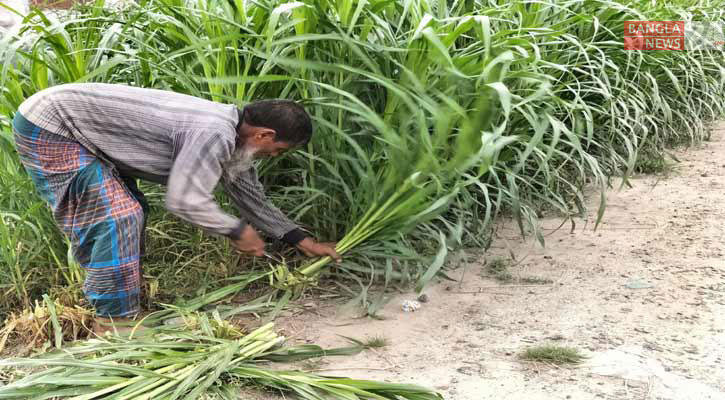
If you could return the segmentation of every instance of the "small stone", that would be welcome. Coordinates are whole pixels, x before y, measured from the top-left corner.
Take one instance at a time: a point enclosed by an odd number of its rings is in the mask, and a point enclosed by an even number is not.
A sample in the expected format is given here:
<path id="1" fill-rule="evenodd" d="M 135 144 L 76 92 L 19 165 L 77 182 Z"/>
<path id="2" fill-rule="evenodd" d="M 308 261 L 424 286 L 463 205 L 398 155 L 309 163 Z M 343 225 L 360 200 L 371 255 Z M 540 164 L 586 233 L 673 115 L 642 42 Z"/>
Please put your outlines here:
<path id="1" fill-rule="evenodd" d="M 417 299 L 419 302 L 424 303 L 428 303 L 429 301 L 429 297 L 428 295 L 424 293 L 425 294 L 421 294 Z"/>
<path id="2" fill-rule="evenodd" d="M 629 388 L 633 388 L 646 389 L 648 386 L 648 382 L 638 381 L 634 380 L 630 380 L 626 382 L 626 384 Z"/>
<path id="3" fill-rule="evenodd" d="M 416 301 L 406 300 L 402 303 L 402 310 L 405 312 L 414 312 L 420 309 L 421 305 L 420 303 Z"/>

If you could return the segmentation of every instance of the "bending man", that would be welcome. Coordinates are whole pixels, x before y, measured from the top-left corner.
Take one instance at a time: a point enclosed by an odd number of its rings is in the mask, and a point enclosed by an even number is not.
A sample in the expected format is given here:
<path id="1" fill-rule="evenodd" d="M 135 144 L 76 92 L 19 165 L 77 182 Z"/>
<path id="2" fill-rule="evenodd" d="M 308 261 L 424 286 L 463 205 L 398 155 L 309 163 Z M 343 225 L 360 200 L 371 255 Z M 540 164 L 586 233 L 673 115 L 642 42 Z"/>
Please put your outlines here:
<path id="1" fill-rule="evenodd" d="M 254 158 L 278 156 L 289 149 L 306 144 L 313 134 L 310 117 L 301 106 L 291 101 L 269 100 L 249 104 L 243 109 L 173 92 L 106 84 L 87 83 L 60 85 L 38 92 L 21 104 L 13 122 L 17 150 L 38 191 L 51 208 L 57 224 L 70 239 L 74 257 L 88 273 L 82 289 L 101 321 L 110 317 L 116 320 L 135 316 L 140 310 L 140 256 L 142 251 L 146 204 L 134 181 L 138 178 L 167 185 L 166 207 L 177 216 L 212 233 L 227 236 L 241 252 L 262 257 L 265 244 L 255 229 L 295 246 L 308 256 L 329 256 L 339 261 L 340 257 L 332 247 L 315 242 L 266 199 L 252 163 Z M 239 209 L 241 220 L 223 212 L 213 199 L 213 191 L 220 181 Z"/>

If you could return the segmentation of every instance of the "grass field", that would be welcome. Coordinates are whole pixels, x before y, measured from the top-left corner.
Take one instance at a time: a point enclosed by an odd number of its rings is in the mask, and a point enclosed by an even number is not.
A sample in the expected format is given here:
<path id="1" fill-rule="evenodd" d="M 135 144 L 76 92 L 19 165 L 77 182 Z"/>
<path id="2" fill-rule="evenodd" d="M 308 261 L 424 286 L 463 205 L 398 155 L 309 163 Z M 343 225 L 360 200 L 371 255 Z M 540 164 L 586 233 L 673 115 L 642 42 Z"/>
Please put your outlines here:
<path id="1" fill-rule="evenodd" d="M 43 88 L 69 82 L 109 82 L 171 90 L 238 105 L 260 98 L 290 98 L 302 101 L 314 118 L 315 134 L 308 148 L 261 165 L 263 180 L 271 200 L 321 240 L 345 240 L 346 260 L 339 268 L 324 270 L 326 279 L 363 304 L 371 302 L 366 290 L 374 283 L 390 287 L 423 287 L 444 265 L 451 252 L 468 247 L 485 247 L 490 241 L 491 222 L 504 213 L 518 219 L 522 233 L 537 235 L 535 218 L 543 212 L 572 216 L 584 215 L 583 188 L 607 188 L 612 177 L 662 170 L 667 146 L 697 142 L 707 138 L 707 124 L 722 115 L 725 62 L 722 51 L 623 51 L 623 23 L 627 20 L 722 20 L 723 1 L 533 1 L 329 0 L 281 2 L 151 0 L 120 10 L 108 10 L 98 2 L 59 16 L 33 10 L 19 36 L 2 38 L 0 196 L 0 314 L 31 304 L 45 292 L 67 304 L 82 302 L 83 271 L 75 264 L 44 203 L 37 196 L 14 151 L 9 122 L 21 101 Z M 143 262 L 149 300 L 169 303 L 203 294 L 224 284 L 223 279 L 267 265 L 235 254 L 225 239 L 208 236 L 163 211 L 163 187 L 144 185 L 153 206 L 149 218 L 147 254 Z M 295 265 L 303 261 L 280 245 L 277 249 Z M 603 197 L 600 210 L 591 210 L 598 220 L 606 208 Z M 218 200 L 232 212 L 229 202 L 221 192 Z"/>

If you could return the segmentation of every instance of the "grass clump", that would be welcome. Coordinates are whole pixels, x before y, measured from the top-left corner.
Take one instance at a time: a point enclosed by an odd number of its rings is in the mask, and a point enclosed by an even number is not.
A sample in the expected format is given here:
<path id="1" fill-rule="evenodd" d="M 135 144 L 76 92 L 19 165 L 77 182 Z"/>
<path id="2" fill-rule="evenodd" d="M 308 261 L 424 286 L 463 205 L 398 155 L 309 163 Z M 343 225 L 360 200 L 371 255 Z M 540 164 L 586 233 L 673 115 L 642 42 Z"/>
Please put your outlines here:
<path id="1" fill-rule="evenodd" d="M 576 348 L 556 345 L 552 344 L 546 344 L 530 347 L 528 348 L 518 356 L 523 360 L 548 363 L 559 365 L 572 365 L 581 363 L 586 357 L 581 354 Z"/>
<path id="2" fill-rule="evenodd" d="M 364 343 L 365 348 L 381 348 L 386 347 L 389 343 L 388 339 L 382 336 L 377 336 L 367 339 Z"/>
<path id="3" fill-rule="evenodd" d="M 53 342 L 56 348 L 61 348 L 64 342 L 72 341 L 87 337 L 90 332 L 93 314 L 91 310 L 85 309 L 79 306 L 68 306 L 56 301 L 45 295 L 42 302 L 36 301 L 34 307 L 27 308 L 18 313 L 11 313 L 0 328 L 0 354 L 5 350 L 6 344 L 10 343 L 16 347 L 12 352 L 19 354 L 27 353 L 34 349 L 42 346 L 50 347 Z"/>
<path id="4" fill-rule="evenodd" d="M 501 257 L 498 257 L 485 264 L 485 275 L 505 284 L 519 284 L 542 285 L 552 284 L 553 280 L 546 278 L 538 277 L 534 276 L 516 277 L 509 271 L 512 266 L 512 260 Z"/>
<path id="5" fill-rule="evenodd" d="M 500 257 L 487 263 L 485 268 L 488 275 L 492 277 L 496 280 L 503 283 L 510 283 L 514 281 L 514 277 L 509 270 L 511 264 L 510 260 Z"/>

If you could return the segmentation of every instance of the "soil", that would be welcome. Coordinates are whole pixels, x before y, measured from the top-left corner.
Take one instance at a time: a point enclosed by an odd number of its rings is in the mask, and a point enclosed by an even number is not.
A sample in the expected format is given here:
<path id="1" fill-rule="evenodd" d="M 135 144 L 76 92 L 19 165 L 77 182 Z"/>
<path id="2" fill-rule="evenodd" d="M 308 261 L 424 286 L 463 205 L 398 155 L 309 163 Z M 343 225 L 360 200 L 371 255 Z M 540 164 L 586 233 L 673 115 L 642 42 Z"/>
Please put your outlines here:
<path id="1" fill-rule="evenodd" d="M 632 188 L 610 190 L 603 222 L 594 230 L 598 196 L 591 196 L 589 220 L 577 220 L 573 231 L 568 223 L 559 229 L 562 218 L 545 218 L 539 222 L 547 240 L 544 249 L 532 239 L 522 239 L 514 223 L 502 222 L 492 249 L 484 256 L 457 269 L 450 275 L 460 281 L 442 281 L 427 288 L 428 301 L 416 312 L 402 312 L 401 302 L 417 298 L 413 292 L 397 295 L 377 314 L 385 319 L 355 318 L 349 310 L 319 299 L 309 300 L 304 312 L 281 317 L 277 322 L 292 342 L 312 342 L 326 346 L 346 345 L 341 335 L 363 339 L 378 336 L 386 338 L 389 346 L 350 357 L 328 358 L 307 367 L 327 375 L 341 375 L 424 385 L 436 389 L 448 400 L 490 399 L 653 399 L 682 400 L 725 399 L 725 211 L 725 158 L 725 123 L 714 129 L 712 140 L 699 147 L 674 153 L 680 161 L 664 176 L 641 176 L 631 179 Z M 583 364 L 566 367 L 520 360 L 519 354 L 529 346 L 551 343 L 575 348 L 588 358 Z M 485 264 L 497 258 L 508 260 L 512 280 L 507 283 L 492 278 Z"/>

